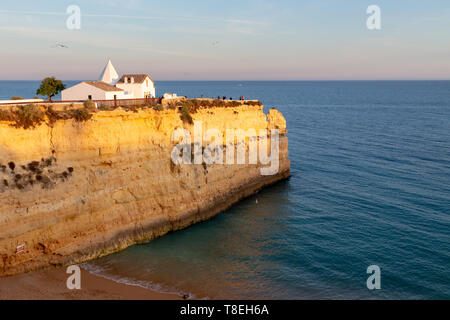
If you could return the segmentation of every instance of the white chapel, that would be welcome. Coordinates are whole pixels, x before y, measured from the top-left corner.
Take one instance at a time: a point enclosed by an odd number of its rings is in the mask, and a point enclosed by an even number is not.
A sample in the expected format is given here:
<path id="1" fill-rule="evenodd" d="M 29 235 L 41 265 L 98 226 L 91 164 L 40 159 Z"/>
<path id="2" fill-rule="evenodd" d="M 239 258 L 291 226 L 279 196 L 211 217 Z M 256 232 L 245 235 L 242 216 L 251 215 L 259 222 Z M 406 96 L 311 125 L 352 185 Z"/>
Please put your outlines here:
<path id="1" fill-rule="evenodd" d="M 94 100 L 134 99 L 153 98 L 156 96 L 156 92 L 154 82 L 148 74 L 126 74 L 119 78 L 119 76 L 110 59 L 109 59 L 98 81 L 85 81 L 66 89 L 61 92 L 62 100 L 67 101 Z"/>

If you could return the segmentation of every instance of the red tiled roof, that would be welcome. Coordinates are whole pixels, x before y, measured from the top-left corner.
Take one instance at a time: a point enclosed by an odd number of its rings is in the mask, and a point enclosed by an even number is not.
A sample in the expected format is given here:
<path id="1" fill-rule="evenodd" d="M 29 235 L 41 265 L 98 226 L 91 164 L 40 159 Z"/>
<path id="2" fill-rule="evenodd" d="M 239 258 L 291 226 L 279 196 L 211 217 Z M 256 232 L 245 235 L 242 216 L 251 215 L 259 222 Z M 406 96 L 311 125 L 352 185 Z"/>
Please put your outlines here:
<path id="1" fill-rule="evenodd" d="M 127 75 L 123 75 L 118 82 L 119 83 L 125 83 L 125 78 L 134 78 L 134 83 L 139 83 L 139 84 L 144 82 L 147 77 L 150 78 L 151 81 L 154 82 L 151 77 L 147 74 L 125 74 Z"/>
<path id="2" fill-rule="evenodd" d="M 84 81 L 84 83 L 88 84 L 104 91 L 114 92 L 118 91 L 122 91 L 124 90 L 101 81 Z"/>

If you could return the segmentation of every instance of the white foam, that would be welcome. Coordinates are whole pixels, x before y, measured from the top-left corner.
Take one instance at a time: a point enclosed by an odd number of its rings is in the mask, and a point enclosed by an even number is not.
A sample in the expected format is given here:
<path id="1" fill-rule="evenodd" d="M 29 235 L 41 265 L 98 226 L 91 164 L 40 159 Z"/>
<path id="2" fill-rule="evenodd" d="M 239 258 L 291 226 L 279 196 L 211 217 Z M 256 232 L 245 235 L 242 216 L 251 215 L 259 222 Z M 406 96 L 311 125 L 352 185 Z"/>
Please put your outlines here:
<path id="1" fill-rule="evenodd" d="M 161 293 L 177 295 L 182 297 L 186 295 L 195 300 L 196 296 L 194 294 L 185 292 L 174 288 L 170 288 L 165 286 L 148 281 L 139 280 L 122 277 L 117 276 L 109 274 L 106 268 L 86 262 L 79 265 L 82 267 L 82 268 L 91 274 L 122 284 L 139 287 L 149 290 Z"/>

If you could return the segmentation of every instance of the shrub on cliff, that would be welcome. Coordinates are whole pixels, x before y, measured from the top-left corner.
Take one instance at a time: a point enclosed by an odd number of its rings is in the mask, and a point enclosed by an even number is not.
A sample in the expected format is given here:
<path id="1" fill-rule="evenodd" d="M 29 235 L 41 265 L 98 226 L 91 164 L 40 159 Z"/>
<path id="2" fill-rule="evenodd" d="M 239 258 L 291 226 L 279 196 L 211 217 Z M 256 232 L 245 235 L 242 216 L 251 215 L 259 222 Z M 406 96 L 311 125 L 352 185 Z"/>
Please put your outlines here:
<path id="1" fill-rule="evenodd" d="M 215 108 L 219 107 L 223 108 L 234 107 L 239 107 L 243 105 L 256 106 L 256 105 L 261 107 L 262 103 L 258 101 L 247 101 L 225 100 L 220 99 L 208 100 L 190 99 L 183 102 L 184 104 L 188 106 L 191 114 L 196 113 L 199 109 L 206 108 Z M 170 109 L 175 109 L 178 104 L 169 102 L 168 107 Z"/>
<path id="2" fill-rule="evenodd" d="M 11 100 L 24 100 L 24 98 L 18 96 L 15 96 L 11 97 Z"/>
<path id="3" fill-rule="evenodd" d="M 19 106 L 17 110 L 13 112 L 15 117 L 15 127 L 27 129 L 29 128 L 33 128 L 42 123 L 45 119 L 45 115 L 38 106 L 31 104 L 23 106 Z"/>
<path id="4" fill-rule="evenodd" d="M 134 106 L 132 105 L 130 106 L 126 106 L 122 107 L 124 110 L 136 113 L 138 112 L 138 108 L 140 108 L 139 104 L 138 106 Z"/>
<path id="5" fill-rule="evenodd" d="M 14 121 L 15 119 L 14 114 L 9 111 L 0 109 L 0 121 Z"/>
<path id="6" fill-rule="evenodd" d="M 84 109 L 77 109 L 71 111 L 73 117 L 77 122 L 81 122 L 86 121 L 92 118 L 92 115 L 88 110 Z"/>
<path id="7" fill-rule="evenodd" d="M 54 110 L 52 106 L 48 106 L 48 107 L 45 113 L 46 113 L 47 119 L 48 117 L 49 126 L 53 127 L 54 123 L 58 120 L 61 119 L 60 114 Z"/>
<path id="8" fill-rule="evenodd" d="M 181 120 L 185 123 L 193 124 L 193 120 L 191 115 L 190 114 L 190 110 L 188 105 L 184 103 L 181 109 L 181 117 L 180 115 Z"/>
<path id="9" fill-rule="evenodd" d="M 85 100 L 83 104 L 85 109 L 86 108 L 88 110 L 92 110 L 96 108 L 95 105 L 95 103 L 91 100 L 86 100 L 86 102 Z"/>
<path id="10" fill-rule="evenodd" d="M 245 104 L 251 106 L 262 106 L 262 103 L 259 101 L 246 101 Z"/>
<path id="11" fill-rule="evenodd" d="M 107 104 L 101 104 L 98 106 L 98 110 L 103 111 L 112 111 L 118 108 L 118 107 L 106 105 Z"/>

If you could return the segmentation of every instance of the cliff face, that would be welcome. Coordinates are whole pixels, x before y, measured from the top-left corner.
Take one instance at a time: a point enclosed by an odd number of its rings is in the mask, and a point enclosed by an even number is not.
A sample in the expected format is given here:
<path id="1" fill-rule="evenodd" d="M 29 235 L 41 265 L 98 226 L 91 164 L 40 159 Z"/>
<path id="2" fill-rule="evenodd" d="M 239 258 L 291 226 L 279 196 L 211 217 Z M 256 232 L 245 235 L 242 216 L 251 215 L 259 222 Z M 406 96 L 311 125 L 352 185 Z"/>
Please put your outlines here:
<path id="1" fill-rule="evenodd" d="M 203 129 L 216 128 L 225 134 L 226 129 L 239 128 L 245 130 L 280 129 L 279 169 L 276 175 L 262 176 L 260 170 L 261 164 L 212 164 L 174 165 L 170 158 L 174 144 L 171 139 L 174 129 L 184 127 L 193 134 L 193 125 L 182 123 L 178 110 L 142 110 L 135 113 L 121 110 L 97 112 L 90 121 L 78 122 L 72 120 L 58 121 L 51 127 L 45 124 L 29 130 L 15 128 L 6 122 L 0 122 L 0 276 L 15 274 L 51 265 L 62 265 L 76 263 L 111 253 L 209 218 L 245 197 L 274 182 L 289 177 L 288 142 L 285 133 L 286 125 L 282 114 L 272 109 L 267 118 L 260 106 L 243 106 L 237 107 L 199 109 L 192 117 L 196 121 L 202 121 Z"/>

